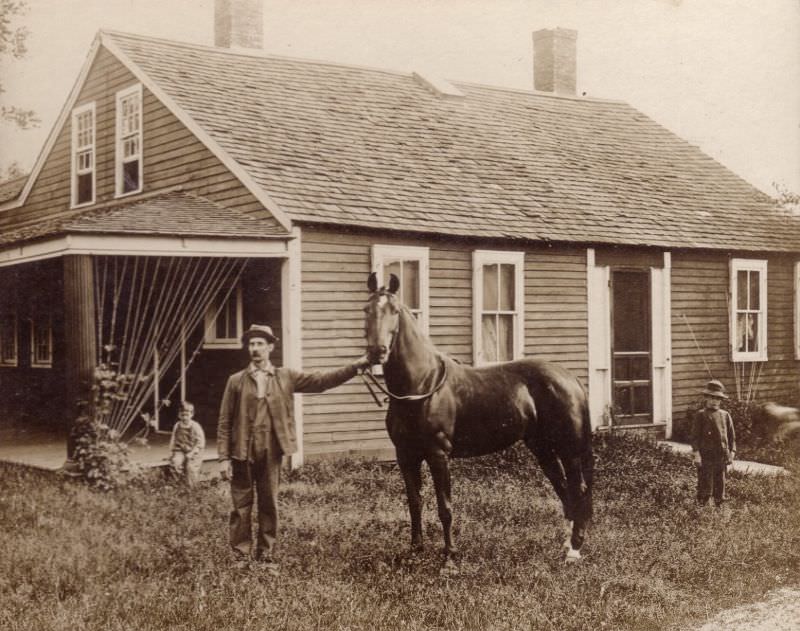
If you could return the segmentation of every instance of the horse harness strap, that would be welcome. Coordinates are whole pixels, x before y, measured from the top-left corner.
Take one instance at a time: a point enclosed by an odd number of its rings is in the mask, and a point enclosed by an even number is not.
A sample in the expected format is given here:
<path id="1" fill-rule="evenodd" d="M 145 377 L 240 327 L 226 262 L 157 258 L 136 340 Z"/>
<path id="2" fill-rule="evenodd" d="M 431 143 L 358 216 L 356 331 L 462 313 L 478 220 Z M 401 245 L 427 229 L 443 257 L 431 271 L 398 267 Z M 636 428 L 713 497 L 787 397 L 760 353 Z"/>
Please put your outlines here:
<path id="1" fill-rule="evenodd" d="M 404 395 L 397 395 L 393 393 L 386 387 L 380 384 L 371 371 L 365 370 L 360 372 L 362 378 L 370 393 L 378 406 L 382 407 L 383 403 L 377 397 L 372 388 L 372 384 L 388 397 L 383 402 L 387 402 L 391 399 L 402 401 L 419 401 L 427 399 L 431 397 L 442 388 L 447 378 L 447 364 L 443 360 L 442 365 L 443 370 L 441 378 L 435 387 L 429 392 L 424 394 Z M 370 376 L 368 380 L 365 375 Z"/>

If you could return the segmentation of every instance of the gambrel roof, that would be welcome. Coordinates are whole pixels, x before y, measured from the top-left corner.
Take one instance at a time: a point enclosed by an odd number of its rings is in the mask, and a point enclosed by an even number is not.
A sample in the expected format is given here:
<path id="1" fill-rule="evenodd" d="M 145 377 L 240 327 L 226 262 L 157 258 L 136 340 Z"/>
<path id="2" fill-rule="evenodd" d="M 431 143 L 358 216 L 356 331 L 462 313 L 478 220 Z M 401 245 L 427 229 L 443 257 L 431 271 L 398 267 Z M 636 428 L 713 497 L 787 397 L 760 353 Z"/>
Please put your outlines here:
<path id="1" fill-rule="evenodd" d="M 464 97 L 441 95 L 410 74 L 242 52 L 113 32 L 102 32 L 99 41 L 220 155 L 285 227 L 294 222 L 385 229 L 454 236 L 522 239 L 535 241 L 761 251 L 800 251 L 800 220 L 777 208 L 773 200 L 699 150 L 624 102 L 563 96 L 461 83 L 455 85 Z"/>

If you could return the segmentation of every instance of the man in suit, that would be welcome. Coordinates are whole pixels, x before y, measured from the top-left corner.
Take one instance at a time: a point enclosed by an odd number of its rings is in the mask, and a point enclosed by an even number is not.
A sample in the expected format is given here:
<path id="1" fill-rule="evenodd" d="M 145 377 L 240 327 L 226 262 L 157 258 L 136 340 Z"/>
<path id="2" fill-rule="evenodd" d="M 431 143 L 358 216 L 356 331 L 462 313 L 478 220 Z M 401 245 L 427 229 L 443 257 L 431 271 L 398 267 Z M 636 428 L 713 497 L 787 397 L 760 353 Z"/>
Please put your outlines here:
<path id="1" fill-rule="evenodd" d="M 695 414 L 692 431 L 692 447 L 695 464 L 698 468 L 697 503 L 704 507 L 713 491 L 714 503 L 719 507 L 725 499 L 725 481 L 727 466 L 732 464 L 736 449 L 734 425 L 730 415 L 726 410 L 720 409 L 722 400 L 728 398 L 723 384 L 717 380 L 710 380 L 703 392 L 705 396 L 705 406 Z"/>
<path id="2" fill-rule="evenodd" d="M 277 574 L 279 568 L 272 557 L 278 528 L 277 499 L 282 456 L 297 450 L 293 412 L 293 394 L 297 392 L 316 393 L 338 386 L 356 375 L 358 369 L 368 366 L 366 357 L 333 371 L 307 373 L 288 368 L 275 368 L 268 359 L 278 340 L 268 325 L 252 325 L 242 336 L 243 346 L 248 350 L 251 361 L 246 368 L 230 376 L 225 387 L 220 410 L 217 437 L 220 472 L 223 479 L 230 480 L 233 509 L 230 514 L 229 537 L 238 565 L 245 567 L 250 560 L 262 563 L 270 573 Z M 257 533 L 253 544 L 251 529 L 251 517 L 254 495 L 257 503 Z"/>

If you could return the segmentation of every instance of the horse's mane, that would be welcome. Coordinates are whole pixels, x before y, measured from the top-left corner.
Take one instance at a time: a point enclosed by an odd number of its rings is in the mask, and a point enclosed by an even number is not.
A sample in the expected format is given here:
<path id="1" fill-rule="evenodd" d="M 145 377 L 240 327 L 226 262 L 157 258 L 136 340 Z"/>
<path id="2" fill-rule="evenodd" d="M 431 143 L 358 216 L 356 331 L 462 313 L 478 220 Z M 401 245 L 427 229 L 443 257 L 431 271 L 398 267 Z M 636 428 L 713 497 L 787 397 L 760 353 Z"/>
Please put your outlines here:
<path id="1" fill-rule="evenodd" d="M 401 319 L 405 319 L 403 326 L 409 326 L 417 337 L 419 338 L 426 349 L 436 356 L 442 358 L 448 357 L 448 355 L 438 349 L 427 334 L 421 328 L 417 319 L 408 307 L 395 296 L 396 304 L 399 309 L 401 315 Z"/>

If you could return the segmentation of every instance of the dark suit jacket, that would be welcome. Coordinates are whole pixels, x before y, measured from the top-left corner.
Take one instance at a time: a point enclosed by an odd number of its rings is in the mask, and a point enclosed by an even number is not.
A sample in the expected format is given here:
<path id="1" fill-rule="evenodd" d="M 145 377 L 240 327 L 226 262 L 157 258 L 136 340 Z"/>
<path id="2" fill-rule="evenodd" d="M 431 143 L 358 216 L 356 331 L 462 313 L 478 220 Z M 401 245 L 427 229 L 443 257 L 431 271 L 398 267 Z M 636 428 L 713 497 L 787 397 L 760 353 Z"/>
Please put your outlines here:
<path id="1" fill-rule="evenodd" d="M 719 410 L 713 411 L 705 408 L 695 412 L 692 435 L 692 447 L 695 451 L 699 451 L 702 459 L 711 461 L 724 462 L 731 460 L 732 454 L 736 450 L 734 426 L 730 414 L 725 410 Z"/>
<path id="2" fill-rule="evenodd" d="M 282 452 L 290 455 L 297 450 L 293 409 L 293 392 L 317 393 L 335 387 L 355 376 L 357 372 L 355 364 L 330 371 L 307 373 L 288 368 L 275 368 L 275 386 L 267 389 L 267 405 Z M 221 403 L 217 434 L 218 455 L 220 460 L 234 459 L 247 460 L 250 431 L 256 413 L 257 385 L 248 367 L 230 376 L 227 382 Z"/>

